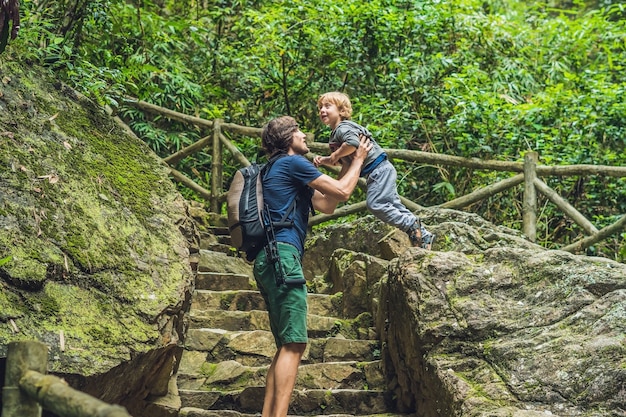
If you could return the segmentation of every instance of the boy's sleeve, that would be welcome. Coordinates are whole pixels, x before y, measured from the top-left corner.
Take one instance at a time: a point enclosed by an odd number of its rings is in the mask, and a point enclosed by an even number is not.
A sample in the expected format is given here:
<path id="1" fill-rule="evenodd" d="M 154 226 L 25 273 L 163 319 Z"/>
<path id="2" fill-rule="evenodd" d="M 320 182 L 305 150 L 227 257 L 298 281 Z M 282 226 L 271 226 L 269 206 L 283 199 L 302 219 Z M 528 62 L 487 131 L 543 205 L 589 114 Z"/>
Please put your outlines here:
<path id="1" fill-rule="evenodd" d="M 360 132 L 356 129 L 349 126 L 337 126 L 337 135 L 340 139 L 340 143 L 346 143 L 356 148 L 358 148 L 360 144 L 359 134 Z"/>

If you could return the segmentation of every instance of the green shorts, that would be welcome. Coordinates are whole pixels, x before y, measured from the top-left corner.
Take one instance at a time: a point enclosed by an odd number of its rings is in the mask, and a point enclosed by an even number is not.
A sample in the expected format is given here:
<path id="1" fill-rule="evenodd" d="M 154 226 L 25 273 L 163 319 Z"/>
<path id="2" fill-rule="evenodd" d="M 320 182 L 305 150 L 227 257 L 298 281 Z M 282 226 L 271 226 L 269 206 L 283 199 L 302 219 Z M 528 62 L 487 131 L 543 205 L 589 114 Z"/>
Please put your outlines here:
<path id="1" fill-rule="evenodd" d="M 307 343 L 307 290 L 306 285 L 276 285 L 276 273 L 273 265 L 268 262 L 265 251 L 261 251 L 256 257 L 253 270 L 259 289 L 265 301 L 269 314 L 271 330 L 278 348 L 288 343 Z M 301 264 L 299 251 L 292 245 L 278 242 L 278 249 L 285 278 L 287 282 L 291 279 L 304 278 Z"/>

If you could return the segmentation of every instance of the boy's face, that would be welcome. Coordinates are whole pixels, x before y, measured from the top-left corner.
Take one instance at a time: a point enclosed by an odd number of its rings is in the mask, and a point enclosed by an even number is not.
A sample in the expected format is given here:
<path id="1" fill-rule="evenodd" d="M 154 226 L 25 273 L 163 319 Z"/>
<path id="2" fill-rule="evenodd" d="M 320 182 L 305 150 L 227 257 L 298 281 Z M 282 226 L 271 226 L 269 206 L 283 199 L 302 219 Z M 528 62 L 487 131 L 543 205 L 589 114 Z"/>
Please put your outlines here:
<path id="1" fill-rule="evenodd" d="M 341 118 L 338 107 L 333 103 L 327 101 L 323 101 L 319 107 L 319 116 L 321 121 L 326 125 L 333 129 L 338 125 L 341 120 Z"/>

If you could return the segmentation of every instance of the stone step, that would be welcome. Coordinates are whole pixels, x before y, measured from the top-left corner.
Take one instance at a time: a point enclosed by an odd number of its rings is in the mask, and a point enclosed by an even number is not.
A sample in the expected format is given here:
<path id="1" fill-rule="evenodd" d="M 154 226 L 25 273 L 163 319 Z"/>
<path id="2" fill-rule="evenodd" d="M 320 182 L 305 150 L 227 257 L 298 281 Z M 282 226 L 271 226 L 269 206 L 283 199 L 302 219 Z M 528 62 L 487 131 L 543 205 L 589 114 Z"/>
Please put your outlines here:
<path id="1" fill-rule="evenodd" d="M 364 415 L 380 414 L 393 412 L 393 408 L 390 394 L 377 390 L 333 389 L 320 389 L 302 390 L 296 389 L 293 393 L 290 404 L 289 415 L 331 415 L 335 414 Z M 190 407 L 207 410 L 220 410 L 220 414 L 227 410 L 234 410 L 245 413 L 258 413 L 262 410 L 264 393 L 265 389 L 262 385 L 255 387 L 249 387 L 239 391 L 223 392 L 216 391 L 184 390 L 179 391 L 182 403 L 182 407 L 186 408 Z"/>
<path id="2" fill-rule="evenodd" d="M 268 315 L 266 311 L 257 310 L 243 311 L 231 311 L 217 310 L 201 312 L 196 312 L 191 310 L 188 316 L 189 320 L 189 325 L 188 329 L 200 329 L 204 328 L 211 329 L 220 329 L 232 331 L 270 330 Z"/>
<path id="3" fill-rule="evenodd" d="M 226 226 L 208 226 L 207 229 L 207 233 L 211 235 L 218 236 L 230 236 L 230 232 L 228 227 Z"/>
<path id="4" fill-rule="evenodd" d="M 252 264 L 237 256 L 235 252 L 231 251 L 229 246 L 228 253 L 222 253 L 225 251 L 219 250 L 198 249 L 198 272 L 203 273 L 208 273 L 228 275 L 245 275 L 252 278 Z M 251 289 L 248 287 L 240 288 L 236 287 L 216 288 L 219 289 Z M 202 243 L 203 247 L 207 245 L 216 244 L 220 244 L 216 241 L 211 243 L 208 242 Z M 215 289 L 213 288 L 200 288 L 203 289 Z"/>
<path id="5" fill-rule="evenodd" d="M 262 296 L 258 290 L 227 290 L 223 291 L 205 290 L 196 289 L 193 295 L 192 300 L 191 309 L 198 314 L 205 311 L 214 310 L 244 311 L 251 310 L 265 310 L 265 304 Z M 307 299 L 308 309 L 308 313 L 323 316 L 342 317 L 341 307 L 340 309 L 341 296 L 336 296 L 321 294 L 308 294 Z"/>
<path id="6" fill-rule="evenodd" d="M 231 332 L 220 329 L 206 329 L 188 329 L 185 341 L 185 349 L 180 366 L 179 373 L 188 372 L 194 374 L 199 372 L 198 368 L 204 363 L 215 363 L 227 360 L 235 360 L 243 365 L 252 366 L 262 366 L 270 363 L 276 351 L 275 343 L 271 332 L 260 330 L 244 332 Z M 362 340 L 348 339 L 341 337 L 310 339 L 302 359 L 302 363 L 346 361 L 372 361 L 380 358 L 380 342 L 376 340 Z"/>
<path id="7" fill-rule="evenodd" d="M 257 289 L 250 264 L 239 258 L 233 264 L 223 261 L 237 255 L 230 244 L 227 228 L 211 230 L 213 238 L 203 243 L 194 258 L 197 272 L 195 291 L 192 297 L 184 348 L 176 379 L 181 404 L 178 417 L 259 417 L 262 410 L 266 372 L 277 349 L 269 327 L 268 316 L 263 299 Z M 307 324 L 310 339 L 303 356 L 289 410 L 290 417 L 303 416 L 368 417 L 404 417 L 400 414 L 393 414 L 393 401 L 387 392 L 380 356 L 380 346 L 370 313 L 355 318 L 343 316 L 341 295 L 309 294 Z"/>
<path id="8" fill-rule="evenodd" d="M 221 329 L 231 331 L 239 331 L 270 330 L 268 312 L 260 310 L 238 311 L 215 310 L 200 312 L 191 311 L 188 315 L 189 323 L 189 329 Z M 309 338 L 315 338 L 336 336 L 340 334 L 349 339 L 367 339 L 376 338 L 376 332 L 372 327 L 364 328 L 348 320 L 341 320 L 334 317 L 322 316 L 311 314 L 307 314 L 307 328 Z"/>
<path id="9" fill-rule="evenodd" d="M 217 242 L 213 242 L 202 244 L 201 249 L 210 251 L 222 253 L 232 257 L 236 257 L 238 256 L 236 251 L 229 242 L 223 242 L 219 240 Z"/>
<path id="10" fill-rule="evenodd" d="M 234 290 L 252 290 L 256 288 L 256 284 L 251 276 L 246 274 L 232 273 L 204 272 L 198 272 L 196 276 L 195 285 L 196 290 L 211 290 L 215 291 Z"/>
<path id="11" fill-rule="evenodd" d="M 381 361 L 366 362 L 345 361 L 341 362 L 330 362 L 300 365 L 296 381 L 296 389 L 355 389 L 384 390 L 386 385 Z M 205 363 L 198 367 L 196 374 L 177 374 L 177 384 L 179 389 L 229 392 L 251 387 L 264 385 L 269 365 L 263 366 L 245 366 L 236 361 L 232 360 L 211 364 Z"/>
<path id="12" fill-rule="evenodd" d="M 192 299 L 191 310 L 197 314 L 212 310 L 242 311 L 255 310 L 261 310 L 265 309 L 265 304 L 263 299 L 258 290 L 226 290 L 222 291 L 206 290 L 202 290 L 196 289 L 193 294 Z"/>
<path id="13" fill-rule="evenodd" d="M 185 407 L 180 410 L 178 417 L 259 417 L 259 413 L 242 413 L 232 410 L 206 410 L 198 408 L 189 407 Z M 387 413 L 382 414 L 362 414 L 358 417 L 415 417 L 415 415 Z M 355 417 L 355 415 L 347 414 L 330 414 L 322 415 L 319 414 L 306 417 Z M 289 415 L 289 417 L 302 417 L 297 415 Z"/>
<path id="14" fill-rule="evenodd" d="M 229 248 L 232 248 L 232 244 L 231 240 L 230 235 L 226 234 L 227 235 L 217 234 L 212 234 L 207 231 L 199 231 L 200 238 L 199 247 L 200 249 L 211 250 L 210 248 L 214 245 L 218 244 L 226 246 Z"/>

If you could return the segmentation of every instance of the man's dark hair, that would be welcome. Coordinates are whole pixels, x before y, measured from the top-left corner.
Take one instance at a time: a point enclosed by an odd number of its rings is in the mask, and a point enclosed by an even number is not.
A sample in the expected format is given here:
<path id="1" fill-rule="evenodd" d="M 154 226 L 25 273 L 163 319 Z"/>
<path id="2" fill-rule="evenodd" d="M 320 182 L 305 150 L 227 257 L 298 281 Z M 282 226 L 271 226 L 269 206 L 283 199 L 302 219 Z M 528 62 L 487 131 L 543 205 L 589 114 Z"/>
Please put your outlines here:
<path id="1" fill-rule="evenodd" d="M 281 116 L 270 121 L 263 127 L 262 134 L 262 145 L 269 157 L 279 153 L 286 153 L 293 140 L 293 135 L 298 129 L 298 125 L 295 119 L 290 116 Z"/>

